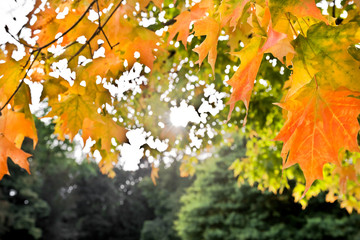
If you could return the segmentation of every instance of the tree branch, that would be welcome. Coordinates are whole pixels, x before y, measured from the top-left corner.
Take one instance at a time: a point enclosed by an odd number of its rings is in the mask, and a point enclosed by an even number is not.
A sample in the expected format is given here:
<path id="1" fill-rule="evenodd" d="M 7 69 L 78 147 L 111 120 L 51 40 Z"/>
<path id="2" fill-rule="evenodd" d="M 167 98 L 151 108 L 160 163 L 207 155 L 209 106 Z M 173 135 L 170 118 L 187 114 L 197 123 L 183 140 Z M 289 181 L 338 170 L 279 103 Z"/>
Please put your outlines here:
<path id="1" fill-rule="evenodd" d="M 96 29 L 92 35 L 80 49 L 69 59 L 68 64 L 71 61 L 84 50 L 85 47 L 91 42 L 93 38 L 101 32 L 103 27 L 105 26 L 116 11 L 120 6 L 122 4 L 122 0 L 121 0 L 111 13 L 102 26 L 99 25 L 97 29 Z"/>
<path id="2" fill-rule="evenodd" d="M 19 90 L 22 85 L 24 81 L 27 76 L 28 71 L 30 70 L 40 53 L 42 51 L 34 51 L 37 52 L 34 59 L 32 61 L 30 65 L 27 69 L 24 76 L 20 82 L 16 89 L 7 101 L 3 106 L 2 108 L 1 106 L 0 112 L 0 114 L 2 110 L 8 105 L 11 100 Z M 29 56 L 29 57 L 26 64 L 24 65 L 26 66 L 30 60 L 31 56 L 33 56 L 34 52 Z"/>

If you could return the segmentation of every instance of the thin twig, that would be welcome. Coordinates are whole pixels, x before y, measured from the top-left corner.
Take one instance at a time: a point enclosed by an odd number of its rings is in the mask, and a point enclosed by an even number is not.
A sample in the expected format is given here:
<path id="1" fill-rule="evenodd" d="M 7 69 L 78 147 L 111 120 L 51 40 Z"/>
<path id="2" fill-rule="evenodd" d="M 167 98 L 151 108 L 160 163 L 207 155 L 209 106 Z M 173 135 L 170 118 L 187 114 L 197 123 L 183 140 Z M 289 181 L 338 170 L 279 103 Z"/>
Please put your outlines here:
<path id="1" fill-rule="evenodd" d="M 122 0 L 121 0 L 110 15 L 107 19 L 103 25 L 103 28 L 105 26 L 112 16 L 120 6 L 122 4 Z"/>
<path id="2" fill-rule="evenodd" d="M 101 32 L 102 32 L 107 42 L 111 49 L 113 49 L 114 46 L 112 46 L 107 36 L 102 28 L 101 27 Z"/>
<path id="3" fill-rule="evenodd" d="M 90 53 L 91 59 L 93 59 L 93 55 L 91 45 L 89 42 L 88 45 Z"/>
<path id="4" fill-rule="evenodd" d="M 111 49 L 113 48 L 103 29 L 101 23 L 101 21 L 100 10 L 99 5 L 97 1 L 97 5 L 98 21 L 99 27 L 105 38 L 108 44 Z"/>
<path id="5" fill-rule="evenodd" d="M 5 25 L 5 27 L 4 27 L 6 32 L 16 41 L 21 44 L 25 46 L 26 47 L 34 49 L 38 49 L 38 48 L 22 42 L 18 39 L 12 34 L 11 34 L 7 25 Z"/>
<path id="6" fill-rule="evenodd" d="M 101 21 L 100 10 L 99 6 L 98 1 L 96 2 L 97 6 L 98 20 L 99 27 L 100 26 L 101 28 Z"/>
<path id="7" fill-rule="evenodd" d="M 92 5 L 93 5 L 99 0 L 93 0 L 95 1 L 91 2 L 87 9 L 85 11 L 75 23 L 68 29 L 58 37 L 53 40 L 50 42 L 41 47 L 38 48 L 41 49 L 42 49 L 47 47 L 54 43 L 59 39 L 62 37 L 66 36 L 65 35 L 76 27 L 86 15 L 89 10 L 91 9 Z"/>
<path id="8" fill-rule="evenodd" d="M 116 11 L 119 8 L 122 3 L 122 1 L 121 0 L 111 13 L 102 26 L 98 26 L 98 27 L 94 32 L 93 34 L 79 50 L 69 59 L 68 64 L 71 61 L 78 55 L 83 51 L 87 44 L 89 44 L 95 36 L 99 34 L 104 26 L 105 26 Z"/>

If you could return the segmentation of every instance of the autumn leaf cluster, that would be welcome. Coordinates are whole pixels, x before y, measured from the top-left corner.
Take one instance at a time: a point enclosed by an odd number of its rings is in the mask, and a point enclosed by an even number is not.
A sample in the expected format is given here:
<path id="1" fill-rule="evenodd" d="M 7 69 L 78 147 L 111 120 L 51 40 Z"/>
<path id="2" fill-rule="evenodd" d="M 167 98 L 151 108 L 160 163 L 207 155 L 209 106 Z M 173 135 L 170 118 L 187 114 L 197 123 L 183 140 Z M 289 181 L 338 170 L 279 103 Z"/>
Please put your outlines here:
<path id="1" fill-rule="evenodd" d="M 42 87 L 41 101 L 46 102 L 51 109 L 44 117 L 51 117 L 56 124 L 55 133 L 61 139 L 73 139 L 79 132 L 85 143 L 90 138 L 95 142 L 91 152 L 98 151 L 102 158 L 99 164 L 102 171 L 110 175 L 114 174 L 112 167 L 117 163 L 120 150 L 114 146 L 127 142 L 126 132 L 136 121 L 129 106 L 133 106 L 136 113 L 149 108 L 148 103 L 157 101 L 157 113 L 166 115 L 163 101 L 153 99 L 153 93 L 170 81 L 175 71 L 180 73 L 183 62 L 173 59 L 181 48 L 182 57 L 196 53 L 195 62 L 200 68 L 198 75 L 210 82 L 216 80 L 221 63 L 219 49 L 223 50 L 226 42 L 226 54 L 235 64 L 239 63 L 236 70 L 226 82 L 231 88 L 227 102 L 229 109 L 227 121 L 230 121 L 235 108 L 243 103 L 245 115 L 240 128 L 247 122 L 255 82 L 266 57 L 270 55 L 291 72 L 289 79 L 283 83 L 283 95 L 276 105 L 283 109 L 284 124 L 274 140 L 283 142 L 281 154 L 284 169 L 298 163 L 306 180 L 303 195 L 307 192 L 316 179 L 323 179 L 324 165 L 335 166 L 334 174 L 340 175 L 340 184 L 344 193 L 348 179 L 356 181 L 359 170 L 356 159 L 348 157 L 351 152 L 360 152 L 358 143 L 360 104 L 360 19 L 358 2 L 345 1 L 341 9 L 333 8 L 333 14 L 324 15 L 314 0 L 263 0 L 259 1 L 245 0 L 204 0 L 192 2 L 153 0 L 127 1 L 111 0 L 51 1 L 45 3 L 37 0 L 33 11 L 27 15 L 37 21 L 27 23 L 24 28 L 31 30 L 32 43 L 12 34 L 13 38 L 25 47 L 25 57 L 15 61 L 12 55 L 16 48 L 13 44 L 7 43 L 1 52 L 3 62 L 0 66 L 1 115 L 0 120 L 1 142 L 0 177 L 7 173 L 6 158 L 10 158 L 29 171 L 27 159 L 29 155 L 20 149 L 24 137 L 32 138 L 35 146 L 37 140 L 33 117 L 30 111 L 31 93 L 26 81 L 40 83 Z M 118 97 L 111 93 L 111 87 L 118 88 L 125 73 L 130 73 L 139 62 L 143 66 L 142 75 L 147 76 L 147 81 L 139 81 L 141 94 L 137 96 Z M 180 130 L 165 122 L 163 128 L 151 131 L 159 141 L 164 141 L 171 149 Z M 145 26 L 142 19 L 155 13 L 173 17 L 157 24 L 154 28 Z M 159 120 L 148 114 L 142 116 L 143 126 L 157 126 Z M 191 170 L 191 165 L 181 165 L 182 175 L 187 175 Z M 197 84 L 194 97 L 201 97 L 204 88 Z M 346 18 L 335 12 L 346 11 Z M 173 48 L 176 41 L 181 43 L 181 47 Z M 153 179 L 157 178 L 157 171 L 154 166 Z M 65 17 L 60 18 L 58 13 L 65 13 Z M 208 63 L 211 70 L 205 70 Z M 354 191 L 355 198 L 360 199 Z"/>

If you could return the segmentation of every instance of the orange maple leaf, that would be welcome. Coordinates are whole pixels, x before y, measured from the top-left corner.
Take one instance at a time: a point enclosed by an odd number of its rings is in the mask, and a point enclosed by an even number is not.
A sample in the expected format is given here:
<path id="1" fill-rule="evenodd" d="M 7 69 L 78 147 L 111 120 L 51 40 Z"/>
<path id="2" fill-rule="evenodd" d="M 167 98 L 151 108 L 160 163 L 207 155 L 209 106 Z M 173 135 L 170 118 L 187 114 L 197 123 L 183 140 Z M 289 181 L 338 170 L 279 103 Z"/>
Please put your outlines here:
<path id="1" fill-rule="evenodd" d="M 246 108 L 246 115 L 244 119 L 244 126 L 246 122 L 248 110 L 251 94 L 254 86 L 254 81 L 257 75 L 258 70 L 260 66 L 264 53 L 269 51 L 269 49 L 273 49 L 282 44 L 282 41 L 287 39 L 287 35 L 283 33 L 279 33 L 272 28 L 269 9 L 267 8 L 265 11 L 264 16 L 262 20 L 262 25 L 266 32 L 267 38 L 265 42 L 263 43 L 262 37 L 254 37 L 247 46 L 239 52 L 232 54 L 239 57 L 241 61 L 240 66 L 232 77 L 227 83 L 232 86 L 233 90 L 228 104 L 230 104 L 230 109 L 228 117 L 228 121 L 230 118 L 233 110 L 237 101 L 242 100 Z"/>
<path id="2" fill-rule="evenodd" d="M 204 16 L 207 10 L 211 5 L 211 1 L 204 1 L 194 5 L 190 10 L 191 11 L 185 11 L 180 14 L 175 18 L 176 22 L 168 29 L 169 34 L 168 41 L 169 42 L 174 38 L 177 33 L 179 33 L 178 34 L 177 40 L 180 40 L 186 48 L 187 46 L 187 39 L 189 35 L 189 28 L 192 21 L 194 21 L 198 20 Z"/>
<path id="3" fill-rule="evenodd" d="M 31 156 L 20 149 L 23 141 L 25 137 L 33 138 L 34 148 L 37 142 L 37 136 L 36 132 L 32 126 L 32 122 L 26 118 L 24 113 L 14 112 L 5 108 L 2 112 L 2 114 L 0 117 L 0 180 L 5 174 L 9 174 L 7 166 L 7 157 L 9 157 L 17 164 L 21 167 L 25 169 L 30 173 L 29 164 L 26 159 Z"/>
<path id="4" fill-rule="evenodd" d="M 38 141 L 37 136 L 36 129 L 33 128 L 33 123 L 30 119 L 26 118 L 26 114 L 19 112 L 14 112 L 5 108 L 2 110 L 0 118 L 0 133 L 4 135 L 9 141 L 15 143 L 16 148 L 20 148 L 25 137 L 28 137 L 32 139 L 34 148 Z"/>
<path id="5" fill-rule="evenodd" d="M 288 12 L 292 13 L 294 15 L 299 18 L 310 16 L 316 19 L 322 20 L 323 21 L 327 23 L 328 21 L 326 17 L 322 15 L 321 11 L 316 5 L 315 0 L 304 0 L 300 1 L 296 0 L 290 0 L 286 1 L 280 0 L 271 0 L 270 2 L 269 0 L 269 5 L 271 12 L 272 16 L 272 20 L 275 26 L 277 25 L 281 17 Z"/>
<path id="6" fill-rule="evenodd" d="M 97 109 L 93 101 L 89 97 L 85 95 L 85 88 L 75 85 L 67 91 L 68 95 L 64 96 L 58 103 L 54 101 L 51 106 L 52 110 L 45 117 L 59 117 L 53 122 L 56 122 L 55 133 L 58 134 L 60 139 L 64 139 L 64 134 L 67 134 L 71 140 L 72 140 L 79 130 L 83 128 L 83 123 L 86 118 L 91 118 L 94 120 L 100 119 L 100 115 L 97 113 Z"/>
<path id="7" fill-rule="evenodd" d="M 156 184 L 157 186 L 156 179 L 159 178 L 158 171 L 159 173 L 159 168 L 155 167 L 154 163 L 152 163 L 151 175 L 151 179 L 153 183 L 156 187 Z"/>
<path id="8" fill-rule="evenodd" d="M 73 8 L 71 2 L 61 2 L 58 7 L 60 12 L 66 8 L 70 9 L 68 13 L 65 17 L 65 20 L 58 18 L 58 14 L 54 7 L 46 7 L 44 11 L 40 11 L 40 12 L 36 14 L 38 20 L 34 24 L 29 26 L 34 32 L 38 32 L 33 36 L 38 36 L 37 42 L 39 46 L 43 46 L 54 40 L 55 36 L 59 33 L 64 33 L 73 26 L 79 19 L 85 9 L 77 7 L 78 8 Z M 71 31 L 66 34 L 63 38 L 62 44 L 66 45 L 72 41 L 76 40 L 78 36 L 85 36 L 88 40 L 90 37 L 97 28 L 97 24 L 93 23 L 86 17 L 81 20 L 83 24 L 79 24 L 75 27 L 76 31 Z M 40 30 L 40 32 L 36 31 Z"/>
<path id="9" fill-rule="evenodd" d="M 195 22 L 194 26 L 195 36 L 199 36 L 206 35 L 206 37 L 204 41 L 197 47 L 192 50 L 196 52 L 199 54 L 199 60 L 195 63 L 198 63 L 200 66 L 207 55 L 208 55 L 208 61 L 212 68 L 214 74 L 215 70 L 215 65 L 217 54 L 217 47 L 218 39 L 220 31 L 220 25 L 217 21 L 210 17 L 207 17 L 207 18 L 199 20 L 200 21 Z"/>
<path id="10" fill-rule="evenodd" d="M 232 53 L 241 59 L 241 63 L 239 67 L 231 79 L 227 82 L 233 89 L 230 99 L 227 104 L 230 104 L 230 110 L 228 116 L 228 120 L 230 120 L 231 114 L 235 106 L 235 103 L 240 100 L 243 101 L 246 108 L 246 114 L 248 111 L 249 103 L 252 90 L 254 86 L 254 81 L 261 63 L 263 55 L 261 52 L 259 55 L 259 50 L 261 43 L 261 38 L 255 37 L 247 46 L 238 53 Z M 246 116 L 244 120 L 244 126 L 246 122 Z"/>
<path id="11" fill-rule="evenodd" d="M 111 148 L 111 139 L 114 138 L 119 142 L 122 143 L 127 140 L 126 135 L 127 130 L 123 127 L 122 127 L 117 124 L 109 117 L 101 117 L 102 122 L 96 122 L 88 118 L 84 118 L 83 129 L 82 137 L 85 143 L 90 136 L 93 140 L 97 140 L 101 139 L 101 148 L 109 152 Z"/>
<path id="12" fill-rule="evenodd" d="M 360 112 L 360 99 L 354 97 L 360 96 L 360 92 L 355 92 L 344 89 L 338 89 L 337 91 L 320 89 L 316 86 L 306 86 L 297 94 L 292 96 L 283 103 L 277 105 L 288 111 L 288 118 L 284 126 L 275 139 L 284 142 L 282 151 L 283 167 L 286 168 L 298 163 L 303 171 L 306 181 L 306 186 L 304 195 L 316 179 L 322 179 L 323 175 L 323 166 L 327 163 L 332 163 L 339 166 L 341 162 L 339 158 L 340 152 L 345 150 L 354 151 L 359 151 L 357 140 L 357 135 L 360 129 L 357 119 Z"/>
<path id="13" fill-rule="evenodd" d="M 1 133 L 0 134 L 0 180 L 2 179 L 5 174 L 9 174 L 8 168 L 7 165 L 7 158 L 10 157 L 14 163 L 18 164 L 21 168 L 23 168 L 30 174 L 29 164 L 27 160 L 27 158 L 31 156 L 31 155 L 26 153 L 20 149 L 16 147 L 14 143 L 10 141 Z"/>
<path id="14" fill-rule="evenodd" d="M 155 59 L 154 49 L 160 48 L 156 45 L 156 39 L 143 39 L 139 37 L 137 37 L 131 41 L 126 48 L 125 55 L 124 53 L 124 57 L 128 62 L 130 68 L 136 61 L 136 59 L 134 56 L 135 51 L 140 53 L 140 55 L 139 59 L 141 63 L 145 65 L 151 69 L 153 68 L 153 64 L 156 58 Z"/>

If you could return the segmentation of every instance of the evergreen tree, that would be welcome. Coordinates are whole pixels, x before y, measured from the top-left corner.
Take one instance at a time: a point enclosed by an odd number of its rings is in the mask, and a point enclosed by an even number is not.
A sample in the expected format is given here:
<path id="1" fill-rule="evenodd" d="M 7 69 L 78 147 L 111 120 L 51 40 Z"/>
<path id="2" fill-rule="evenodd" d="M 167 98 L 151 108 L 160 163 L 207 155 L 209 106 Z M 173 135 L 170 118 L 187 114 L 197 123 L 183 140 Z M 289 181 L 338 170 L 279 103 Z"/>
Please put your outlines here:
<path id="1" fill-rule="evenodd" d="M 276 195 L 267 191 L 263 192 L 246 184 L 238 186 L 232 172 L 227 169 L 236 158 L 244 157 L 244 143 L 238 139 L 236 149 L 223 148 L 216 157 L 208 160 L 197 170 L 197 178 L 192 185 L 181 198 L 182 206 L 179 212 L 179 218 L 176 222 L 176 229 L 183 240 L 196 240 L 200 239 L 211 240 L 260 239 L 353 239 L 359 236 L 360 216 L 356 214 L 349 215 L 346 210 L 340 208 L 338 203 L 325 203 L 325 193 L 311 200 L 307 209 L 303 211 L 299 203 L 295 203 L 292 194 L 292 188 Z M 290 186 L 295 185 L 291 181 Z"/>

